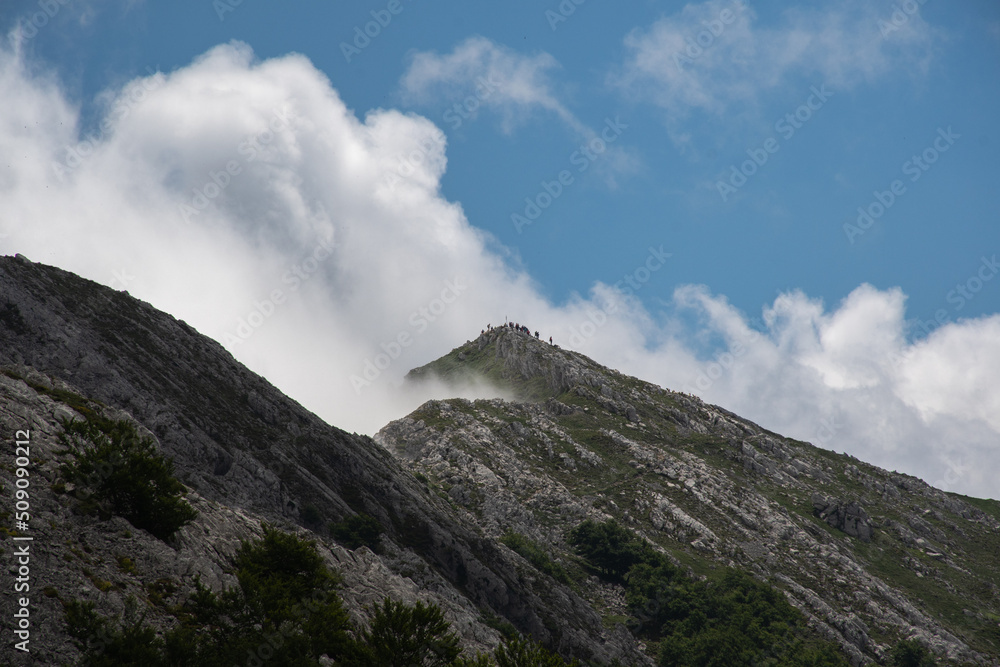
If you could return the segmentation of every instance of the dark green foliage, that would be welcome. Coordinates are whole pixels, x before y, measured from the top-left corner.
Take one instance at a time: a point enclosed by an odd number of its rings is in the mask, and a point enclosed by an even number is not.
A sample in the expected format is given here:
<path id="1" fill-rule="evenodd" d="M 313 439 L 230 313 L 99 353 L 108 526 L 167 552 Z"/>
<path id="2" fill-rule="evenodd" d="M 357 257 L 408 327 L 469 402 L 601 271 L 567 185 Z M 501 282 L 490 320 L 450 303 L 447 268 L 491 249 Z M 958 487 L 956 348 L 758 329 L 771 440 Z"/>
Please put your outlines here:
<path id="1" fill-rule="evenodd" d="M 583 558 L 604 577 L 612 581 L 621 582 L 632 567 L 643 563 L 650 564 L 658 563 L 660 558 L 654 549 L 636 536 L 633 532 L 612 520 L 602 523 L 586 520 L 569 532 L 569 542 Z"/>
<path id="2" fill-rule="evenodd" d="M 428 605 L 418 602 L 413 608 L 387 598 L 376 609 L 369 626 L 360 633 L 358 653 L 353 664 L 359 667 L 408 667 L 415 665 L 422 667 L 445 667 L 455 664 L 461 652 L 457 636 L 453 633 L 440 608 L 433 604 Z"/>
<path id="3" fill-rule="evenodd" d="M 499 617 L 492 613 L 488 612 L 481 617 L 482 622 L 487 626 L 494 629 L 505 639 L 510 639 L 518 636 L 519 633 L 514 625 L 505 619 Z"/>
<path id="4" fill-rule="evenodd" d="M 69 635 L 82 653 L 80 665 L 87 667 L 116 667 L 124 665 L 142 665 L 146 667 L 156 667 L 169 664 L 163 661 L 162 653 L 164 644 L 152 628 L 144 625 L 142 616 L 132 621 L 118 621 L 114 623 L 96 613 L 93 602 L 84 602 L 73 600 L 66 605 L 65 611 Z"/>
<path id="5" fill-rule="evenodd" d="M 315 506 L 310 504 L 304 506 L 301 512 L 301 515 L 303 522 L 307 527 L 314 528 L 319 525 L 322 519 L 322 516 L 320 512 Z"/>
<path id="6" fill-rule="evenodd" d="M 697 580 L 687 575 L 625 528 L 612 521 L 601 524 L 587 520 L 571 532 L 570 541 L 590 565 L 613 580 L 624 580 L 631 618 L 628 625 L 634 634 L 647 640 L 659 641 L 661 666 L 700 666 L 739 667 L 744 665 L 842 667 L 847 664 L 833 646 L 812 636 L 802 614 L 791 605 L 779 590 L 735 569 L 726 568 L 717 576 L 707 581 Z"/>
<path id="7" fill-rule="evenodd" d="M 489 655 L 462 656 L 458 638 L 437 605 L 418 602 L 414 607 L 386 598 L 374 611 L 368 627 L 352 629 L 336 589 L 341 579 L 326 567 L 313 542 L 265 526 L 262 539 L 242 544 L 233 563 L 238 586 L 217 595 L 195 580 L 195 592 L 181 605 L 170 609 L 180 622 L 161 636 L 129 607 L 126 620 L 103 618 L 95 612 L 93 603 L 70 602 L 66 606 L 66 619 L 70 634 L 81 652 L 79 664 L 92 667 L 135 665 L 150 667 L 250 664 L 293 666 L 317 665 L 322 655 L 346 667 L 579 667 L 526 640 L 508 638 L 492 659 Z M 163 582 L 164 593 L 171 589 L 168 582 Z"/>
<path id="8" fill-rule="evenodd" d="M 889 664 L 893 667 L 933 667 L 937 664 L 929 650 L 914 640 L 903 640 L 896 644 L 890 652 L 890 660 Z"/>
<path id="9" fill-rule="evenodd" d="M 168 644 L 178 656 L 196 657 L 201 664 L 220 664 L 234 656 L 242 656 L 240 662 L 252 661 L 252 655 L 270 665 L 298 665 L 313 664 L 324 653 L 334 658 L 345 656 L 350 649 L 349 620 L 335 589 L 340 579 L 328 570 L 312 542 L 265 526 L 264 538 L 255 542 L 245 542 L 237 553 L 235 564 L 238 587 L 216 596 L 200 585 L 185 607 L 188 623 L 169 634 Z"/>
<path id="10" fill-rule="evenodd" d="M 569 575 L 563 566 L 553 560 L 539 545 L 522 535 L 508 531 L 501 539 L 502 543 L 526 559 L 538 570 L 567 585 L 572 583 Z"/>
<path id="11" fill-rule="evenodd" d="M 401 520 L 397 520 L 396 523 L 399 539 L 403 545 L 411 548 L 418 553 L 423 554 L 428 553 L 432 548 L 434 544 L 434 539 L 430 527 L 427 522 L 415 515 L 407 515 Z"/>
<path id="12" fill-rule="evenodd" d="M 521 639 L 514 639 L 505 642 L 496 649 L 495 656 L 497 667 L 578 667 L 579 661 L 567 662 L 559 656 L 548 651 L 539 644 Z"/>
<path id="13" fill-rule="evenodd" d="M 173 476 L 173 463 L 159 454 L 151 437 L 140 437 L 130 422 L 95 419 L 86 421 L 64 422 L 60 440 L 74 456 L 74 461 L 63 464 L 61 471 L 67 480 L 77 485 L 77 497 L 82 498 L 81 508 L 86 512 L 95 511 L 105 516 L 120 515 L 138 528 L 146 530 L 161 540 L 166 540 L 181 527 L 193 520 L 197 513 L 182 497 L 187 488 Z"/>
<path id="14" fill-rule="evenodd" d="M 728 569 L 718 581 L 692 581 L 686 585 L 674 585 L 674 595 L 664 604 L 667 620 L 661 630 L 665 638 L 661 641 L 660 666 L 682 665 L 751 665 L 766 657 L 777 665 L 844 665 L 843 659 L 830 648 L 810 645 L 803 637 L 805 626 L 800 613 L 789 604 L 781 592 L 738 570 Z"/>
<path id="15" fill-rule="evenodd" d="M 239 586 L 216 595 L 196 581 L 196 590 L 177 612 L 181 623 L 161 638 L 140 619 L 132 623 L 113 624 L 95 614 L 92 604 L 70 603 L 66 611 L 67 624 L 81 651 L 83 665 L 141 665 L 145 667 L 164 665 L 223 665 L 263 662 L 275 666 L 314 665 L 324 653 L 337 661 L 352 653 L 353 643 L 348 633 L 349 619 L 335 590 L 340 580 L 326 568 L 313 543 L 265 526 L 265 535 L 260 541 L 243 544 L 236 557 L 235 566 Z"/>
<path id="16" fill-rule="evenodd" d="M 671 619 L 673 612 L 669 603 L 685 596 L 685 589 L 692 581 L 664 558 L 658 565 L 641 564 L 633 567 L 627 574 L 626 599 L 632 618 L 629 624 L 634 634 L 654 639 L 659 638 L 661 628 Z"/>
<path id="17" fill-rule="evenodd" d="M 19 335 L 24 335 L 29 330 L 23 318 L 17 305 L 7 301 L 3 306 L 0 306 L 0 324 L 8 328 Z"/>
<path id="18" fill-rule="evenodd" d="M 331 534 L 337 542 L 352 550 L 356 549 L 362 546 L 366 546 L 374 552 L 379 552 L 379 539 L 383 531 L 382 527 L 378 520 L 368 514 L 360 514 L 350 516 L 339 522 L 330 525 Z"/>

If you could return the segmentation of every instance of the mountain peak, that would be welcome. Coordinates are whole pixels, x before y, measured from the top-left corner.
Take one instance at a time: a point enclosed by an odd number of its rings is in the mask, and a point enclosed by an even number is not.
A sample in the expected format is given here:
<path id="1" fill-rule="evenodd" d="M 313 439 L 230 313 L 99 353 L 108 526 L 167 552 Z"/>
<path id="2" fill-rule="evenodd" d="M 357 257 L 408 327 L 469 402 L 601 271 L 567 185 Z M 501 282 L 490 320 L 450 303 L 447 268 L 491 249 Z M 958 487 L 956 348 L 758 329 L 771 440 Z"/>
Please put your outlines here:
<path id="1" fill-rule="evenodd" d="M 520 330 L 504 326 L 485 331 L 479 337 L 460 346 L 435 361 L 410 371 L 406 376 L 409 381 L 417 382 L 430 378 L 456 383 L 474 380 L 485 380 L 519 398 L 527 400 L 542 400 L 555 397 L 578 386 L 597 389 L 614 382 L 615 377 L 624 377 L 618 372 L 603 366 L 581 353 L 564 349 Z"/>
<path id="2" fill-rule="evenodd" d="M 997 623 L 1000 593 L 994 582 L 1000 572 L 986 554 L 1000 547 L 1000 503 L 946 493 L 914 478 L 773 433 L 718 406 L 629 377 L 576 352 L 564 350 L 519 331 L 502 328 L 486 332 L 407 376 L 414 381 L 432 377 L 457 383 L 483 378 L 514 395 L 515 400 L 448 400 L 427 402 L 411 415 L 384 427 L 375 440 L 404 460 L 437 491 L 476 518 L 489 536 L 519 544 L 522 539 L 571 568 L 574 554 L 561 527 L 588 519 L 618 521 L 675 560 L 708 577 L 717 566 L 735 566 L 775 582 L 823 635 L 836 641 L 854 665 L 885 660 L 894 640 L 915 638 L 941 657 L 987 665 L 1000 646 Z M 597 607 L 615 608 L 614 597 L 597 588 L 589 599 Z M 968 581 L 958 571 L 979 572 Z"/>
<path id="3" fill-rule="evenodd" d="M 361 620 L 381 598 L 439 603 L 469 649 L 493 649 L 503 634 L 525 633 L 564 655 L 597 664 L 651 665 L 664 623 L 651 625 L 627 580 L 612 580 L 577 548 L 572 533 L 597 521 L 628 537 L 629 552 L 684 573 L 685 592 L 736 568 L 796 608 L 811 630 L 799 638 L 827 642 L 853 665 L 885 663 L 896 642 L 913 639 L 949 663 L 995 664 L 1000 652 L 1000 563 L 1000 503 L 948 494 L 919 480 L 767 431 L 729 411 L 606 368 L 591 359 L 511 328 L 494 328 L 408 375 L 409 379 L 487 380 L 516 399 L 430 401 L 367 439 L 326 424 L 234 360 L 219 344 L 143 302 L 61 270 L 12 258 L 0 258 L 0 427 L 32 432 L 32 524 L 61 568 L 38 575 L 61 596 L 81 591 L 119 614 L 129 598 L 147 599 L 150 585 L 168 578 L 176 589 L 171 606 L 190 592 L 194 575 L 221 584 L 237 544 L 265 520 L 313 535 L 344 578 L 344 604 Z M 78 515 L 60 477 L 60 420 L 98 414 L 134 421 L 170 459 L 201 513 L 169 549 L 147 534 L 136 540 L 124 520 Z M 37 596 L 39 654 L 47 664 L 73 663 L 76 656 L 63 621 L 61 597 Z M 363 513 L 382 527 L 379 553 L 338 544 L 331 526 Z M 176 623 L 163 605 L 148 616 L 163 629 Z M 139 569 L 124 573 L 113 565 L 123 555 Z"/>

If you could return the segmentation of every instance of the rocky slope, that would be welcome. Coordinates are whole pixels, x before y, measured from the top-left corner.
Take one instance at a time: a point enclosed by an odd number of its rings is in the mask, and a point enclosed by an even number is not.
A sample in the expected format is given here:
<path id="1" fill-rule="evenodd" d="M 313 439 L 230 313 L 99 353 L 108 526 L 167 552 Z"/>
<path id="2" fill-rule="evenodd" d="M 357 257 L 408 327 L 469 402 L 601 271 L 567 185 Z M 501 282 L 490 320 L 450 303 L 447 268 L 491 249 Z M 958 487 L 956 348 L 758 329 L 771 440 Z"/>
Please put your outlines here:
<path id="1" fill-rule="evenodd" d="M 917 638 L 948 664 L 1000 665 L 1000 504 L 943 493 L 915 479 L 773 434 L 716 406 L 627 377 L 586 358 L 507 329 L 493 330 L 410 375 L 414 382 L 432 374 L 444 378 L 485 377 L 519 400 L 431 401 L 370 439 L 329 426 L 236 362 L 221 346 L 145 303 L 55 268 L 0 257 L 0 436 L 10 450 L 17 430 L 31 429 L 32 492 L 33 664 L 72 664 L 78 657 L 66 633 L 61 603 L 71 598 L 93 600 L 106 614 L 143 613 L 158 628 L 171 623 L 167 607 L 188 594 L 196 575 L 216 590 L 232 582 L 230 563 L 241 540 L 260 535 L 263 520 L 319 538 L 321 555 L 346 581 L 341 593 L 351 614 L 361 620 L 382 596 L 439 603 L 468 648 L 491 648 L 513 627 L 558 651 L 593 664 L 649 665 L 654 661 L 646 646 L 626 629 L 628 611 L 622 587 L 597 579 L 568 546 L 566 531 L 587 518 L 616 518 L 697 577 L 733 564 L 775 584 L 854 665 L 884 661 L 887 649 L 901 638 Z M 167 545 L 119 518 L 106 521 L 73 513 L 73 500 L 59 482 L 57 441 L 61 421 L 89 411 L 136 422 L 173 460 L 199 516 Z M 330 539 L 328 523 L 357 513 L 374 515 L 385 529 L 378 555 L 363 547 L 350 552 Z M 13 457 L 4 451 L 0 555 L 10 576 L 12 547 Z M 514 534 L 529 541 L 560 567 L 558 576 L 508 546 Z M 9 619 L 17 602 L 7 583 L 0 595 L 0 615 Z"/>
<path id="2" fill-rule="evenodd" d="M 776 582 L 822 634 L 837 641 L 855 665 L 885 660 L 887 649 L 901 638 L 918 639 L 945 662 L 997 664 L 1000 656 L 1000 503 L 963 497 L 934 489 L 920 480 L 777 435 L 695 397 L 665 390 L 602 367 L 591 360 L 506 328 L 492 330 L 409 376 L 414 382 L 431 375 L 444 378 L 483 377 L 523 397 L 525 402 L 448 400 L 428 402 L 410 416 L 384 427 L 375 440 L 428 479 L 430 487 L 495 539 L 510 531 L 528 537 L 569 568 L 575 562 L 564 531 L 586 518 L 617 518 L 695 572 L 707 572 L 715 565 L 736 565 Z M 592 579 L 584 589 L 590 602 L 610 620 L 624 615 L 620 591 Z"/>
<path id="3" fill-rule="evenodd" d="M 355 615 L 365 615 L 365 605 L 386 595 L 403 600 L 419 597 L 442 605 L 467 646 L 494 646 L 500 639 L 495 627 L 504 621 L 565 654 L 600 662 L 621 658 L 626 664 L 643 664 L 637 642 L 621 628 L 604 628 L 599 614 L 566 585 L 538 586 L 524 575 L 520 559 L 437 496 L 369 438 L 350 434 L 328 425 L 235 361 L 221 346 L 147 304 L 58 269 L 15 258 L 0 258 L 0 367 L 7 370 L 1 385 L 4 451 L 3 511 L 13 507 L 13 442 L 16 429 L 37 431 L 32 458 L 36 511 L 30 523 L 39 560 L 32 574 L 36 586 L 50 591 L 33 599 L 41 625 L 32 640 L 33 657 L 53 656 L 35 664 L 57 664 L 72 653 L 62 622 L 59 598 L 96 598 L 108 611 L 121 610 L 131 593 L 156 617 L 149 588 L 162 578 L 178 586 L 177 596 L 190 592 L 195 573 L 219 586 L 239 538 L 259 532 L 260 520 L 312 530 L 327 543 L 326 553 L 349 582 L 342 595 Z M 133 528 L 127 542 L 120 537 L 129 529 L 120 522 L 92 524 L 70 513 L 55 487 L 56 463 L 53 452 L 57 416 L 71 415 L 83 400 L 93 408 L 129 416 L 155 437 L 162 452 L 173 458 L 179 478 L 191 488 L 200 516 L 170 548 Z M 328 542 L 326 525 L 357 512 L 372 515 L 384 526 L 383 553 L 376 556 L 363 547 L 351 554 Z M 5 515 L 0 547 L 9 573 L 12 545 L 9 515 Z M 11 586 L 4 585 L 0 603 L 5 619 L 16 603 Z M 135 573 L 119 571 L 119 555 L 135 563 Z"/>

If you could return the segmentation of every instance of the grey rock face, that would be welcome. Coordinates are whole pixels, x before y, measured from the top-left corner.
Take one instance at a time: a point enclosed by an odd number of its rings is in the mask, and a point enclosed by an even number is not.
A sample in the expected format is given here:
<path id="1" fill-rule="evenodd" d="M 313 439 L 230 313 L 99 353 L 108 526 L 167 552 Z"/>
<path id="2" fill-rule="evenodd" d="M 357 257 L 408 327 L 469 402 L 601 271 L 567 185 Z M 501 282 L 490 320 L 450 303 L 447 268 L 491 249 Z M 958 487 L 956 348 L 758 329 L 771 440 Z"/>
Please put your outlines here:
<path id="1" fill-rule="evenodd" d="M 418 377 L 456 368 L 451 360 L 462 354 L 462 364 L 517 393 L 535 396 L 537 402 L 435 400 L 381 430 L 375 440 L 428 480 L 432 489 L 471 489 L 460 505 L 493 538 L 512 530 L 531 539 L 557 562 L 573 562 L 564 531 L 586 518 L 616 518 L 681 562 L 700 559 L 744 568 L 765 579 L 774 578 L 820 634 L 838 643 L 853 665 L 880 663 L 896 640 L 915 637 L 944 661 L 996 665 L 1000 650 L 983 639 L 993 631 L 988 620 L 1000 607 L 990 582 L 1000 575 L 989 552 L 1000 547 L 1000 506 L 993 514 L 917 480 L 773 434 L 727 411 L 684 394 L 669 392 L 598 366 L 585 357 L 532 340 L 511 330 L 492 331 L 413 374 Z M 933 597 L 980 614 L 960 631 L 927 601 Z M 596 608 L 625 613 L 610 587 L 586 586 L 587 600 Z M 974 572 L 975 584 L 963 585 L 964 572 Z M 539 395 L 538 386 L 548 387 L 549 395 Z M 962 551 L 965 566 L 953 559 Z"/>
<path id="2" fill-rule="evenodd" d="M 346 606 L 357 619 L 385 595 L 408 602 L 420 599 L 440 604 L 468 647 L 489 649 L 500 639 L 487 614 L 508 622 L 567 656 L 626 665 L 654 664 L 620 620 L 629 614 L 621 588 L 581 575 L 566 586 L 499 541 L 510 531 L 529 538 L 566 571 L 581 572 L 564 533 L 586 518 L 619 520 L 680 565 L 736 566 L 777 584 L 820 634 L 836 642 L 854 665 L 880 662 L 897 639 L 914 637 L 949 664 L 1000 665 L 1000 644 L 992 644 L 1000 611 L 1000 505 L 945 493 L 918 480 L 774 434 L 717 406 L 627 377 L 582 356 L 508 330 L 493 330 L 413 374 L 413 378 L 466 369 L 531 400 L 431 401 L 368 439 L 330 427 L 234 361 L 222 347 L 142 302 L 52 268 L 0 257 L 0 368 L 12 368 L 27 381 L 0 375 L 0 426 L 5 436 L 27 422 L 38 432 L 39 520 L 39 571 L 54 594 L 38 598 L 40 648 L 49 664 L 72 663 L 76 656 L 62 626 L 60 598 L 92 599 L 110 613 L 125 612 L 128 596 L 147 599 L 149 585 L 162 577 L 176 585 L 170 601 L 179 600 L 197 574 L 214 588 L 232 583 L 227 565 L 240 541 L 259 534 L 262 519 L 306 534 L 303 516 L 322 517 L 315 529 L 324 559 L 343 574 Z M 51 397 L 63 389 L 101 401 L 110 415 L 137 421 L 173 459 L 200 516 L 168 546 L 118 520 L 103 522 L 73 514 L 67 494 L 56 493 L 58 420 L 75 415 L 66 403 Z M 357 512 L 371 514 L 385 527 L 382 553 L 346 550 L 328 540 L 325 525 Z M 117 556 L 128 556 L 137 573 L 122 572 Z M 12 607 L 11 592 L 0 594 L 3 615 Z M 166 625 L 168 617 L 152 608 L 149 620 Z"/>
<path id="3" fill-rule="evenodd" d="M 842 500 L 828 497 L 818 493 L 812 496 L 812 502 L 815 514 L 832 526 L 844 532 L 865 542 L 871 541 L 873 531 L 867 514 L 863 508 L 855 501 L 846 502 Z"/>
<path id="4" fill-rule="evenodd" d="M 486 613 L 501 618 L 565 655 L 606 660 L 634 655 L 637 643 L 627 635 L 615 634 L 599 645 L 590 638 L 600 634 L 600 617 L 563 585 L 525 581 L 517 557 L 484 535 L 477 524 L 459 515 L 444 499 L 430 494 L 402 465 L 369 438 L 350 434 L 329 426 L 239 364 L 220 345 L 196 333 L 191 327 L 137 300 L 55 268 L 0 257 L 0 367 L 16 367 L 70 383 L 80 393 L 130 415 L 156 438 L 163 452 L 174 459 L 178 477 L 202 499 L 230 511 L 284 525 L 301 524 L 304 508 L 321 517 L 321 527 L 357 512 L 373 515 L 385 529 L 386 552 L 363 567 L 413 581 L 413 589 L 374 581 L 367 594 L 354 596 L 358 604 L 405 590 L 417 591 L 448 607 L 469 646 L 495 644 L 500 638 L 484 621 Z M 54 518 L 58 540 L 73 532 L 74 526 Z M 51 635 L 66 645 L 65 633 Z M 210 540 L 198 545 L 210 553 Z M 362 615 L 365 609 L 355 606 L 351 612 Z"/>

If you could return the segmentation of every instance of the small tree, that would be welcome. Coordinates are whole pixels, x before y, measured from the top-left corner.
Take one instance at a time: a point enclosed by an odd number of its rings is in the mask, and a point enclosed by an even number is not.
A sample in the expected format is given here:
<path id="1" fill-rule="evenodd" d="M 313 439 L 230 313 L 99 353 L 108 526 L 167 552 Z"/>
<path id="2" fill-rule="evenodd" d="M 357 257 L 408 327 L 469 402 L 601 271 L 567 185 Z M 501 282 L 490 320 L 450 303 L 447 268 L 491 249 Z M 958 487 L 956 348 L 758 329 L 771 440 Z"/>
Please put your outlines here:
<path id="1" fill-rule="evenodd" d="M 379 539 L 383 531 L 382 527 L 378 520 L 368 514 L 359 514 L 350 516 L 339 522 L 330 525 L 331 534 L 336 541 L 349 549 L 353 550 L 365 545 L 374 552 L 379 552 Z"/>
<path id="2" fill-rule="evenodd" d="M 550 652 L 539 644 L 522 639 L 515 639 L 503 643 L 495 650 L 495 657 L 498 667 L 578 667 L 579 661 L 567 662 L 558 655 Z"/>
<path id="3" fill-rule="evenodd" d="M 914 640 L 902 640 L 895 645 L 890 653 L 890 664 L 894 667 L 933 667 L 937 664 L 929 650 L 918 642 Z"/>
<path id="4" fill-rule="evenodd" d="M 61 467 L 64 478 L 81 488 L 77 495 L 83 499 L 82 506 L 85 511 L 96 511 L 104 516 L 120 515 L 137 528 L 146 530 L 161 540 L 166 540 L 184 525 L 193 520 L 198 513 L 182 498 L 187 489 L 174 475 L 173 462 L 158 453 L 152 438 L 140 436 L 133 425 L 126 421 L 95 420 L 64 422 L 60 439 L 74 459 Z"/>
<path id="5" fill-rule="evenodd" d="M 613 520 L 601 524 L 588 519 L 569 532 L 569 541 L 579 554 L 605 577 L 613 581 L 621 582 L 632 567 L 642 563 L 657 564 L 662 560 L 654 549 L 640 539 L 631 531 Z"/>
<path id="6" fill-rule="evenodd" d="M 426 605 L 420 602 L 411 607 L 387 598 L 376 609 L 369 626 L 360 633 L 358 654 L 356 664 L 368 667 L 446 667 L 455 664 L 461 652 L 457 635 L 453 633 L 440 608 L 433 603 Z"/>

